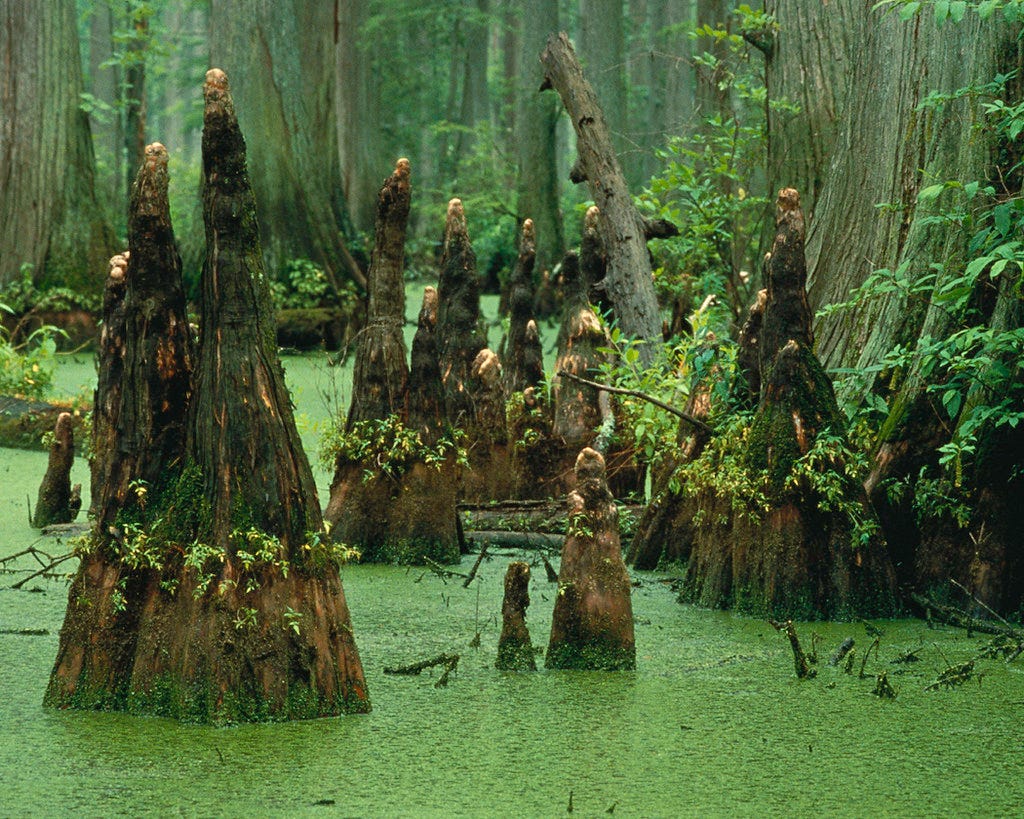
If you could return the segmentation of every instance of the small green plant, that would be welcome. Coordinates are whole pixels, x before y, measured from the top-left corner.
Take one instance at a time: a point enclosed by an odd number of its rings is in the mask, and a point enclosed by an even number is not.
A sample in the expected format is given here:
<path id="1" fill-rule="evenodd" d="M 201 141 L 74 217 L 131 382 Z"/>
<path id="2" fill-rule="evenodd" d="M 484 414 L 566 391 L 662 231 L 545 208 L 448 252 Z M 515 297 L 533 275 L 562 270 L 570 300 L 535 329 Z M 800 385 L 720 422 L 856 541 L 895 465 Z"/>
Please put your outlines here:
<path id="1" fill-rule="evenodd" d="M 290 606 L 286 606 L 285 610 L 282 615 L 283 624 L 285 629 L 290 630 L 297 636 L 301 634 L 301 627 L 302 613 L 294 610 Z"/>
<path id="2" fill-rule="evenodd" d="M 433 445 L 425 444 L 419 431 L 405 426 L 396 414 L 383 419 L 356 422 L 351 430 L 345 431 L 343 422 L 336 422 L 328 428 L 322 438 L 319 455 L 321 463 L 326 470 L 333 470 L 339 461 L 363 465 L 365 481 L 369 481 L 379 474 L 396 480 L 415 463 L 422 463 L 439 470 L 443 464 L 452 459 L 459 465 L 468 465 L 464 430 L 451 428 Z"/>
<path id="3" fill-rule="evenodd" d="M 257 617 L 258 613 L 257 609 L 250 607 L 241 607 L 237 610 L 233 625 L 236 631 L 243 631 L 256 628 L 258 622 Z"/>
<path id="4" fill-rule="evenodd" d="M 0 393 L 38 400 L 44 398 L 53 381 L 56 363 L 55 358 L 57 329 L 46 326 L 36 329 L 23 342 L 15 343 L 6 327 L 0 322 Z M 13 310 L 7 305 L 0 302 L 0 314 L 13 315 Z"/>
<path id="5" fill-rule="evenodd" d="M 275 309 L 310 309 L 330 307 L 352 308 L 358 301 L 358 295 L 354 286 L 349 281 L 339 285 L 340 292 L 335 294 L 327 275 L 323 269 L 308 259 L 294 259 L 287 262 L 281 274 L 281 278 L 270 282 L 271 296 Z"/>

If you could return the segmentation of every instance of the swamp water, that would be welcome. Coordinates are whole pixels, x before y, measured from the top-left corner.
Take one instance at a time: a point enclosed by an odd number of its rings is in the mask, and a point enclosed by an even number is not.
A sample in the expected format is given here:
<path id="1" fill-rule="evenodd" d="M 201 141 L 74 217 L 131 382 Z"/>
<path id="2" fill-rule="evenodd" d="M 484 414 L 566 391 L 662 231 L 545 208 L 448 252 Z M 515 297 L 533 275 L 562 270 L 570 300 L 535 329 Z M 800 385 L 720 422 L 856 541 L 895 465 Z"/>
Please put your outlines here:
<path id="1" fill-rule="evenodd" d="M 108 713 L 57 711 L 41 707 L 66 605 L 67 585 L 59 580 L 31 580 L 23 592 L 8 589 L 20 575 L 0 575 L 0 816 L 221 816 L 550 816 L 566 814 L 571 795 L 575 815 L 654 816 L 703 815 L 1020 815 L 1024 801 L 1024 661 L 979 660 L 975 669 L 984 675 L 958 688 L 927 693 L 922 689 L 948 664 L 970 660 L 986 640 L 911 620 L 883 622 L 880 657 L 867 661 L 868 678 L 832 668 L 824 660 L 847 635 L 863 653 L 871 641 L 862 624 L 798 625 L 806 647 L 813 629 L 822 636 L 817 679 L 797 681 L 787 639 L 760 621 L 678 605 L 666 575 L 633 572 L 638 669 L 635 673 L 544 672 L 506 673 L 494 670 L 505 567 L 510 559 L 537 559 L 528 553 L 501 553 L 484 562 L 471 589 L 418 568 L 347 566 L 342 576 L 373 705 L 371 714 L 306 722 L 214 728 Z M 47 461 L 44 453 L 0 450 L 0 557 L 22 550 L 39 537 L 27 524 L 26 495 L 33 501 Z M 316 444 L 315 424 L 326 416 L 335 378 L 317 356 L 285 360 L 306 447 Z M 531 581 L 528 620 L 535 645 L 546 646 L 555 592 L 537 564 Z M 385 676 L 382 669 L 444 652 L 457 652 L 462 658 L 447 687 L 435 688 L 437 669 L 416 677 Z M 91 363 L 82 357 L 59 373 L 59 389 L 74 394 L 91 376 Z M 875 675 L 885 669 L 900 695 L 892 701 L 872 697 Z M 891 659 L 916 648 L 922 662 L 897 666 Z M 37 546 L 58 555 L 68 547 L 46 538 Z M 72 478 L 87 485 L 87 466 L 79 460 Z M 40 636 L 3 633 L 23 629 L 48 631 Z M 322 496 L 328 475 L 315 468 Z"/>

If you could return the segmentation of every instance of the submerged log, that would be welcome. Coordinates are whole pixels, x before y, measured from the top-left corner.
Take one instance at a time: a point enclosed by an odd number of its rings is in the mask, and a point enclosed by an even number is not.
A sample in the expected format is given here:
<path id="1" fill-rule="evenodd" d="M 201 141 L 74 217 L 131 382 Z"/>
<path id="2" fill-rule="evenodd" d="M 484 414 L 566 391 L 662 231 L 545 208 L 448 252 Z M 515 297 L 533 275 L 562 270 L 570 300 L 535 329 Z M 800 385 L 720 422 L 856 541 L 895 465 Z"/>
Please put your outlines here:
<path id="1" fill-rule="evenodd" d="M 543 88 L 554 88 L 562 98 L 577 135 L 579 177 L 586 180 L 599 211 L 599 220 L 607 262 L 603 291 L 607 296 L 623 334 L 629 338 L 647 342 L 640 347 L 641 360 L 648 364 L 653 362 L 661 335 L 661 321 L 654 288 L 644 222 L 635 207 L 612 144 L 607 123 L 592 87 L 583 74 L 574 50 L 566 34 L 562 33 L 550 35 L 540 59 L 546 72 Z"/>
<path id="2" fill-rule="evenodd" d="M 34 528 L 41 529 L 49 525 L 69 523 L 76 517 L 81 505 L 80 486 L 79 484 L 77 499 L 73 494 L 70 478 L 70 474 L 74 460 L 74 445 L 71 413 L 64 412 L 58 416 L 53 432 L 53 438 L 50 448 L 48 465 L 40 487 L 32 522 Z"/>
<path id="3" fill-rule="evenodd" d="M 505 577 L 502 613 L 502 629 L 498 645 L 498 651 L 495 667 L 501 670 L 536 670 L 536 663 L 529 633 L 526 623 L 526 610 L 530 605 L 529 594 L 530 566 L 524 562 L 514 562 L 509 564 Z"/>
<path id="4" fill-rule="evenodd" d="M 616 507 L 608 488 L 604 460 L 600 453 L 588 448 L 579 453 L 575 467 L 577 488 L 569 494 L 568 504 L 570 525 L 562 550 L 558 589 L 546 662 L 547 668 L 597 670 L 630 670 L 636 667 L 634 628 L 631 601 L 631 583 L 622 559 Z"/>
<path id="5" fill-rule="evenodd" d="M 59 652 L 46 697 L 48 705 L 119 709 L 204 722 L 304 718 L 370 708 L 333 549 L 326 540 L 311 471 L 299 440 L 274 341 L 274 322 L 244 150 L 224 72 L 211 68 L 204 87 L 203 198 L 208 247 L 201 288 L 200 318 L 204 329 L 190 402 L 177 393 L 169 407 L 155 400 L 159 389 L 185 376 L 188 332 L 170 333 L 179 281 L 176 274 L 162 160 L 148 156 L 135 188 L 153 194 L 146 204 L 134 195 L 129 238 L 132 250 L 126 302 L 160 307 L 163 316 L 147 315 L 149 329 L 165 326 L 165 344 L 129 341 L 117 428 L 117 448 L 132 466 L 110 470 L 116 487 L 129 477 L 125 507 L 105 503 L 100 514 L 115 522 L 97 533 L 71 588 Z M 128 438 L 125 408 L 130 401 L 147 440 Z M 143 482 L 149 472 L 178 476 L 164 491 Z M 137 252 L 152 241 L 153 253 Z"/>

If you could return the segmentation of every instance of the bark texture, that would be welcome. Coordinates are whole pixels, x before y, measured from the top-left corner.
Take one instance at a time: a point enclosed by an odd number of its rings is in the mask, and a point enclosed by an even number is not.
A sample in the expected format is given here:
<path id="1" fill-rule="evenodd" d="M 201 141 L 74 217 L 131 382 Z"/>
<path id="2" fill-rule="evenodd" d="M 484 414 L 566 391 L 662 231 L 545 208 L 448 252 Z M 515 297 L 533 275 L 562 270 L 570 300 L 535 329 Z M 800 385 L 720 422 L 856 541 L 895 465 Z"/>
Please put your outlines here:
<path id="1" fill-rule="evenodd" d="M 95 162 L 86 114 L 79 108 L 83 88 L 75 3 L 69 0 L 46 3 L 25 3 L 18 0 L 4 0 L 0 5 L 0 96 L 0 246 L 0 286 L 19 280 L 22 264 L 32 265 L 32 275 L 37 284 L 66 286 L 93 293 L 100 284 L 104 263 L 113 249 L 113 235 L 97 205 L 94 180 Z"/>
<path id="2" fill-rule="evenodd" d="M 558 592 L 545 664 L 547 668 L 591 670 L 633 670 L 636 664 L 630 580 L 622 559 L 616 508 L 606 480 L 604 458 L 597 452 L 588 448 L 581 451 L 575 465 L 577 487 L 568 497 L 569 530 L 562 549 Z"/>
<path id="3" fill-rule="evenodd" d="M 295 0 L 213 0 L 210 13 L 211 63 L 231 65 L 243 131 L 261 137 L 252 140 L 249 156 L 267 270 L 275 278 L 289 259 L 309 258 L 322 267 L 335 284 L 350 279 L 365 288 L 365 277 L 352 260 L 343 237 L 349 233 L 340 169 L 337 120 L 333 83 L 336 57 L 334 35 L 343 21 L 337 20 L 333 3 L 306 3 Z"/>
<path id="4" fill-rule="evenodd" d="M 357 434 L 364 422 L 388 422 L 414 429 L 423 445 L 435 446 L 443 430 L 443 410 L 439 369 L 433 335 L 437 305 L 436 292 L 428 287 L 413 350 L 413 372 L 407 368 L 403 330 L 405 308 L 403 280 L 405 236 L 411 196 L 408 161 L 402 158 L 379 192 L 374 247 L 369 274 L 369 324 L 360 339 L 353 381 L 353 394 L 346 431 Z M 413 455 L 409 463 L 381 465 L 382 452 L 372 451 L 368 461 L 343 452 L 337 456 L 330 497 L 325 516 L 336 539 L 358 549 L 364 562 L 422 563 L 426 559 L 447 563 L 458 560 L 459 550 L 454 518 L 458 479 L 454 458 L 432 465 Z"/>
<path id="5" fill-rule="evenodd" d="M 314 717 L 370 708 L 334 555 L 328 550 L 310 469 L 300 445 L 274 344 L 272 313 L 242 139 L 224 73 L 211 68 L 205 83 L 203 197 L 208 247 L 199 312 L 203 329 L 191 402 L 187 389 L 168 395 L 169 385 L 188 380 L 188 335 L 175 314 L 180 292 L 166 199 L 165 151 L 153 145 L 133 190 L 132 247 L 125 304 L 140 306 L 125 321 L 143 323 L 143 331 L 127 341 L 108 482 L 131 489 L 120 510 L 108 504 L 69 591 L 69 605 L 45 703 L 62 707 L 117 709 L 207 723 Z M 167 485 L 143 481 L 150 471 L 178 477 Z M 149 431 L 147 440 L 130 439 L 136 427 Z"/>
<path id="6" fill-rule="evenodd" d="M 845 427 L 829 378 L 808 345 L 811 315 L 801 294 L 805 271 L 802 249 L 804 226 L 796 190 L 783 189 L 776 205 L 776 237 L 766 269 L 768 288 L 760 346 L 762 397 L 746 441 L 745 468 L 765 475 L 765 508 L 759 512 L 742 508 L 749 499 L 733 497 L 731 491 L 699 490 L 691 502 L 707 523 L 688 533 L 692 546 L 682 599 L 710 606 L 726 606 L 773 617 L 811 619 L 893 614 L 897 608 L 895 575 L 883 540 L 876 533 L 854 537 L 854 520 L 849 512 L 826 502 L 806 476 L 793 481 L 793 465 L 813 447 L 819 434 L 827 431 L 837 437 Z M 859 506 L 857 518 L 869 520 L 874 516 L 861 487 L 845 478 L 836 456 L 822 466 L 847 484 L 842 494 Z M 696 514 L 687 518 L 687 528 L 694 526 Z M 773 345 L 781 345 L 773 357 L 768 354 Z"/>
<path id="7" fill-rule="evenodd" d="M 533 274 L 536 258 L 536 245 L 533 221 L 528 219 L 523 223 L 517 260 L 512 272 L 509 284 L 509 306 L 510 318 L 508 335 L 503 348 L 503 373 L 505 388 L 508 394 L 522 391 L 529 387 L 536 387 L 543 379 L 543 353 L 534 316 Z"/>
<path id="8" fill-rule="evenodd" d="M 504 596 L 502 608 L 502 629 L 498 645 L 498 653 L 495 665 L 499 670 L 514 671 L 529 671 L 536 670 L 536 663 L 529 633 L 526 623 L 526 611 L 530 604 L 529 595 L 530 565 L 523 562 L 511 562 L 508 567 L 504 583 Z"/>
<path id="9" fill-rule="evenodd" d="M 642 220 L 632 202 L 627 185 L 610 140 L 607 124 L 593 89 L 584 77 L 571 44 L 564 32 L 549 38 L 541 59 L 545 67 L 545 86 L 557 90 L 565 104 L 577 135 L 578 165 L 600 211 L 600 221 L 608 263 L 605 289 L 623 333 L 628 337 L 649 342 L 641 347 L 642 360 L 649 363 L 655 355 L 654 344 L 660 339 L 661 325 Z"/>

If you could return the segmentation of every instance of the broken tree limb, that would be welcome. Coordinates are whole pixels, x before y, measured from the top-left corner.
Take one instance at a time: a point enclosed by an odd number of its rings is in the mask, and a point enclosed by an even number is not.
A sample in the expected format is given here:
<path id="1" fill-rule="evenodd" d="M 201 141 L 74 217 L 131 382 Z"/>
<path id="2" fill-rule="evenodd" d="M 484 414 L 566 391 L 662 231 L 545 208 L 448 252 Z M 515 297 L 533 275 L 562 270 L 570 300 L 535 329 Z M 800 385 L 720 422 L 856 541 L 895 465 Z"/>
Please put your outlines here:
<path id="1" fill-rule="evenodd" d="M 622 331 L 627 337 L 647 341 L 640 348 L 641 360 L 648 365 L 653 362 L 661 335 L 661 321 L 654 288 L 644 222 L 634 205 L 612 144 L 608 127 L 593 88 L 583 75 L 580 64 L 565 32 L 550 35 L 541 57 L 546 77 L 541 89 L 553 88 L 561 96 L 576 133 L 579 156 L 574 177 L 585 178 L 600 212 L 600 219 L 608 259 L 607 292 Z"/>
<path id="2" fill-rule="evenodd" d="M 981 633 L 1017 637 L 1018 633 L 1014 630 L 992 622 L 977 619 L 967 612 L 950 605 L 939 603 L 924 595 L 917 593 L 911 593 L 910 598 L 933 618 L 945 624 Z"/>
<path id="3" fill-rule="evenodd" d="M 715 430 L 704 422 L 650 395 L 637 390 L 614 387 L 580 377 L 561 369 L 557 375 L 609 393 L 635 397 L 652 404 L 690 423 L 708 434 L 713 435 Z"/>
<path id="4" fill-rule="evenodd" d="M 838 666 L 850 651 L 854 648 L 855 642 L 854 638 L 848 636 L 840 645 L 830 659 L 828 665 L 834 667 Z"/>
<path id="5" fill-rule="evenodd" d="M 440 666 L 444 666 L 454 668 L 459 663 L 460 655 L 456 654 L 441 654 L 431 658 L 425 659 L 411 664 L 400 666 L 386 666 L 382 669 L 384 674 L 395 675 L 407 675 L 414 676 L 429 668 Z"/>
<path id="6" fill-rule="evenodd" d="M 798 636 L 791 620 L 780 622 L 769 620 L 770 625 L 778 631 L 784 631 L 789 639 L 793 654 L 796 673 L 799 679 L 808 679 L 816 676 L 816 670 L 809 667 L 806 656 L 800 643 Z"/>

